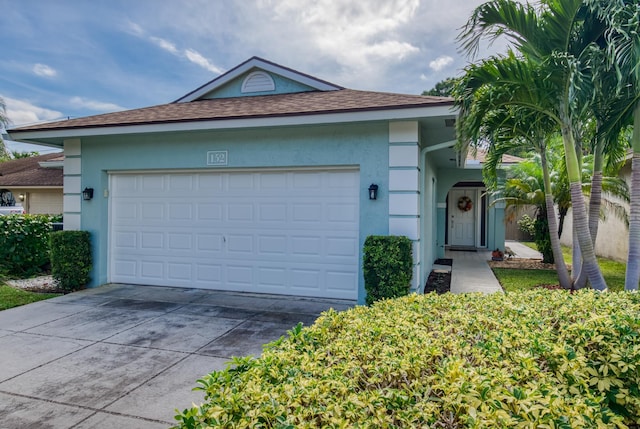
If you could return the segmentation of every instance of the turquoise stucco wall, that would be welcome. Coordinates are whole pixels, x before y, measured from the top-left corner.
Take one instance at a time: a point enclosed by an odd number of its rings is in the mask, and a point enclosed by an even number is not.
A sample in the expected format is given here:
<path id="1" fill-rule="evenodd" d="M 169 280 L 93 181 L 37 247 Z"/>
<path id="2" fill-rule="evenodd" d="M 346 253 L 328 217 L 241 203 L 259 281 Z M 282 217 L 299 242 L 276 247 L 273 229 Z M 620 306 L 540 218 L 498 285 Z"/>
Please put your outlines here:
<path id="1" fill-rule="evenodd" d="M 256 92 L 246 93 L 242 93 L 241 90 L 244 79 L 250 74 L 258 70 L 259 69 L 252 69 L 235 79 L 207 94 L 202 98 L 225 98 L 249 96 L 279 94 L 292 93 L 310 91 L 315 89 L 308 86 L 273 73 L 268 73 L 274 81 L 275 85 L 275 91 L 254 93 Z"/>
<path id="2" fill-rule="evenodd" d="M 433 158 L 428 153 L 422 156 L 426 159 L 423 159 L 424 165 L 423 167 L 425 172 L 423 177 L 424 181 L 422 185 L 424 197 L 422 202 L 423 206 L 423 221 L 421 226 L 423 247 L 422 280 L 425 282 L 432 268 L 433 262 L 437 258 L 439 244 L 438 240 L 437 223 L 437 186 L 438 182 L 437 171 Z"/>
<path id="3" fill-rule="evenodd" d="M 388 233 L 388 123 L 361 124 L 241 130 L 154 134 L 131 136 L 95 137 L 82 139 L 82 186 L 95 188 L 94 200 L 82 202 L 81 228 L 90 232 L 93 238 L 94 267 L 90 286 L 96 286 L 108 282 L 107 254 L 108 250 L 108 199 L 105 194 L 109 187 L 108 171 L 137 170 L 207 169 L 213 170 L 260 167 L 354 166 L 360 169 L 360 252 L 367 235 Z M 206 152 L 216 150 L 228 150 L 228 167 L 206 167 Z M 367 188 L 373 182 L 380 186 L 378 200 L 369 201 Z M 359 301 L 363 303 L 365 294 L 362 272 L 360 268 Z"/>

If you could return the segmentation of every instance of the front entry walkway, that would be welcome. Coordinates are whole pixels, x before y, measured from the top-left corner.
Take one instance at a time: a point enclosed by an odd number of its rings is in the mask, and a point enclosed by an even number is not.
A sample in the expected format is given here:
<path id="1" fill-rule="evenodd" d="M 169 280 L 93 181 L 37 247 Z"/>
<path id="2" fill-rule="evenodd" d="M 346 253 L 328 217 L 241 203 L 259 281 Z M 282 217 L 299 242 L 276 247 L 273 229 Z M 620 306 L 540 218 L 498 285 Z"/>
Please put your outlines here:
<path id="1" fill-rule="evenodd" d="M 492 271 L 487 263 L 491 258 L 491 252 L 480 248 L 476 251 L 454 251 L 447 249 L 445 252 L 445 257 L 453 260 L 452 271 L 451 286 L 450 291 L 453 293 L 469 293 L 473 292 L 488 293 L 503 292 L 502 288 Z"/>

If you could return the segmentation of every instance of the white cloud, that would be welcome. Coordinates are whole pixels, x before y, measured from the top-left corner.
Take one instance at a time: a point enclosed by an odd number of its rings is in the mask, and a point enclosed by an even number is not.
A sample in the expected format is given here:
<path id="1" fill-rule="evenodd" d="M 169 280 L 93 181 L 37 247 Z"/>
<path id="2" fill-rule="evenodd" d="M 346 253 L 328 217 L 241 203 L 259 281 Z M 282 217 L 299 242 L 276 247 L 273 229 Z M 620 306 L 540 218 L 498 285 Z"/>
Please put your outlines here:
<path id="1" fill-rule="evenodd" d="M 44 77 L 53 77 L 57 75 L 57 71 L 48 65 L 38 63 L 33 66 L 33 71 L 36 75 Z"/>
<path id="2" fill-rule="evenodd" d="M 217 66 L 195 49 L 189 48 L 182 50 L 178 49 L 176 44 L 164 38 L 148 35 L 146 31 L 138 24 L 132 22 L 128 22 L 128 31 L 135 36 L 148 40 L 163 50 L 180 58 L 184 58 L 193 63 L 207 70 L 220 75 L 224 70 Z"/>
<path id="3" fill-rule="evenodd" d="M 433 70 L 437 72 L 439 72 L 453 63 L 453 58 L 447 55 L 445 55 L 437 58 L 429 63 L 429 67 Z"/>
<path id="4" fill-rule="evenodd" d="M 143 36 L 145 32 L 144 31 L 141 26 L 136 23 L 129 21 L 127 23 L 127 32 L 134 35 L 141 37 Z"/>
<path id="5" fill-rule="evenodd" d="M 100 112 L 111 112 L 125 110 L 127 109 L 116 104 L 91 100 L 81 97 L 76 96 L 71 98 L 70 101 L 71 105 L 77 108 L 84 108 Z"/>
<path id="6" fill-rule="evenodd" d="M 175 45 L 171 42 L 161 38 L 152 36 L 148 38 L 158 46 L 166 51 L 175 55 L 179 54 L 179 52 Z"/>
<path id="7" fill-rule="evenodd" d="M 221 74 L 224 70 L 218 67 L 213 64 L 206 58 L 198 52 L 192 49 L 186 49 L 184 52 L 186 58 L 190 61 L 196 64 L 205 69 L 217 74 Z"/>
<path id="8" fill-rule="evenodd" d="M 321 0 L 312 4 L 291 0 L 275 0 L 258 2 L 263 9 L 270 9 L 275 14 L 274 21 L 287 31 L 294 27 L 292 42 L 303 44 L 324 56 L 337 59 L 340 64 L 349 68 L 366 68 L 378 61 L 401 60 L 411 54 L 419 52 L 419 48 L 400 38 L 398 32 L 414 15 L 419 5 L 420 0 L 384 0 L 361 2 L 346 2 L 342 0 Z"/>
<path id="9" fill-rule="evenodd" d="M 36 106 L 27 101 L 19 100 L 6 97 L 3 97 L 6 104 L 6 113 L 13 126 L 19 126 L 54 120 L 63 118 L 63 114 L 60 112 Z"/>

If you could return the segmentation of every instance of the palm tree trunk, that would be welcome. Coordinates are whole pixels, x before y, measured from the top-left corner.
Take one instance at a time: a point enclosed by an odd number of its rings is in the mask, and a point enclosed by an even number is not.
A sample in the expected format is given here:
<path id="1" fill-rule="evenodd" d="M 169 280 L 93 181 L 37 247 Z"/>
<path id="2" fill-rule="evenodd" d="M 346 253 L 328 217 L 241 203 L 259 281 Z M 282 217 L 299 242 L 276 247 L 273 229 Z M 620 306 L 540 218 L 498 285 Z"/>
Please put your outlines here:
<path id="1" fill-rule="evenodd" d="M 560 286 L 564 289 L 571 289 L 572 283 L 570 275 L 563 257 L 558 230 L 558 225 L 555 212 L 551 183 L 546 155 L 544 149 L 540 151 L 544 185 L 545 189 L 546 212 L 547 216 L 550 240 Z"/>
<path id="2" fill-rule="evenodd" d="M 633 156 L 632 161 L 631 193 L 630 206 L 629 241 L 629 247 L 627 265 L 625 280 L 625 290 L 630 291 L 638 290 L 640 279 L 640 102 L 637 102 L 634 111 L 634 127 L 632 139 Z"/>
<path id="3" fill-rule="evenodd" d="M 573 211 L 574 225 L 580 249 L 584 263 L 583 267 L 593 288 L 598 290 L 603 291 L 607 288 L 596 258 L 590 233 L 584 197 L 582 191 L 581 177 L 576 150 L 575 151 L 574 139 L 569 117 L 565 113 L 561 129 L 565 151 L 565 156 L 570 187 L 570 191 Z"/>
<path id="4" fill-rule="evenodd" d="M 589 227 L 593 244 L 595 246 L 598 231 L 602 198 L 603 167 L 604 161 L 604 146 L 605 142 L 603 137 L 598 137 L 597 140 L 594 152 L 593 171 L 591 185 L 591 189 L 589 207 Z M 598 122 L 598 130 L 600 130 L 602 125 Z"/>
<path id="5" fill-rule="evenodd" d="M 558 222 L 558 237 L 561 239 L 564 228 L 564 224 L 567 213 L 567 209 L 561 208 L 559 208 L 558 217 L 559 221 Z"/>
<path id="6" fill-rule="evenodd" d="M 602 188 L 603 174 L 602 169 L 604 158 L 603 148 L 604 146 L 604 138 L 598 137 L 595 148 L 593 170 L 589 203 L 589 229 L 592 242 L 595 250 L 596 242 L 599 224 L 599 219 L 602 197 Z M 585 287 L 587 282 L 586 272 L 581 270 L 575 282 L 575 288 L 580 289 Z M 600 129 L 600 123 L 598 123 L 598 129 Z"/>
<path id="7" fill-rule="evenodd" d="M 578 237 L 575 226 L 575 219 L 573 216 L 574 212 L 572 209 L 572 219 L 573 225 L 572 234 L 572 268 L 571 272 L 572 278 L 574 282 L 574 288 L 577 281 L 581 276 L 585 276 L 583 268 L 583 262 L 579 244 L 577 236 Z M 586 285 L 586 281 L 582 286 Z"/>

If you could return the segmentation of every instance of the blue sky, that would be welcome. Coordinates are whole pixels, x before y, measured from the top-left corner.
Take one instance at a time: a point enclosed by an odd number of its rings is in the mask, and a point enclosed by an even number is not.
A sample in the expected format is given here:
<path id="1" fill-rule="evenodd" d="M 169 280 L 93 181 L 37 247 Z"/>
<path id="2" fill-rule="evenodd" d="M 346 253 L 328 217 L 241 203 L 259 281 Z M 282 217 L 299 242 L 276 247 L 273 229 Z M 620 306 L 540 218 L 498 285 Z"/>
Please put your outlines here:
<path id="1" fill-rule="evenodd" d="M 79 117 L 170 102 L 255 55 L 348 88 L 416 94 L 431 88 L 440 80 L 458 74 L 468 61 L 458 50 L 455 38 L 480 0 L 139 0 L 0 0 L 0 96 L 4 99 L 12 127 L 70 117 Z M 9 144 L 10 148 L 21 150 L 25 147 Z"/>

